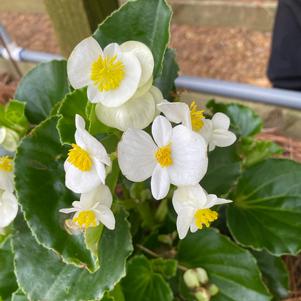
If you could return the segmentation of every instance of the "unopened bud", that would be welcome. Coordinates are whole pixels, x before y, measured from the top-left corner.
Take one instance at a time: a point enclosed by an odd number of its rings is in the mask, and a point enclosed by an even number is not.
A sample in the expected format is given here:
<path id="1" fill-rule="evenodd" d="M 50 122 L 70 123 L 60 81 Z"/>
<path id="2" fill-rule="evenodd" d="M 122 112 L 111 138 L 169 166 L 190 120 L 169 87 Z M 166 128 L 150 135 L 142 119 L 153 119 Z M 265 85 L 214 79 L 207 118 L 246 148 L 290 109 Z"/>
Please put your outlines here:
<path id="1" fill-rule="evenodd" d="M 183 276 L 185 284 L 190 288 L 198 288 L 199 286 L 199 282 L 198 277 L 195 270 L 187 270 L 184 274 Z"/>
<path id="2" fill-rule="evenodd" d="M 12 152 L 16 151 L 20 138 L 18 134 L 15 131 L 5 127 L 1 127 L 0 130 L 0 145 L 5 149 L 8 151 Z"/>
<path id="3" fill-rule="evenodd" d="M 214 296 L 218 294 L 219 292 L 219 288 L 214 284 L 210 284 L 209 288 L 208 286 L 208 291 L 210 295 L 210 296 Z"/>
<path id="4" fill-rule="evenodd" d="M 201 284 L 205 284 L 208 283 L 208 275 L 205 269 L 201 268 L 197 268 L 196 271 L 196 273 L 198 277 L 198 279 Z"/>
<path id="5" fill-rule="evenodd" d="M 206 289 L 204 288 L 199 288 L 197 292 L 196 291 L 195 296 L 197 300 L 198 301 L 210 301 L 210 296 Z"/>

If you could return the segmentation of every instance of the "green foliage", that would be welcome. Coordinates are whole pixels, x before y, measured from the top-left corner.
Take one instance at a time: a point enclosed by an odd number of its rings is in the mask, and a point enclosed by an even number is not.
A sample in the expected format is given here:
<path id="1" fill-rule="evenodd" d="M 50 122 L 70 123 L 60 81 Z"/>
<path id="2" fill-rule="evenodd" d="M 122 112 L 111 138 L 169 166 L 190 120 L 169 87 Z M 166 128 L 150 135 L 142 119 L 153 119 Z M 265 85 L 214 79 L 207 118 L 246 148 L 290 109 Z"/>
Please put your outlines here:
<path id="1" fill-rule="evenodd" d="M 10 301 L 29 301 L 25 295 L 21 290 L 22 289 L 18 289 L 17 291 L 13 293 L 12 298 L 12 300 Z"/>

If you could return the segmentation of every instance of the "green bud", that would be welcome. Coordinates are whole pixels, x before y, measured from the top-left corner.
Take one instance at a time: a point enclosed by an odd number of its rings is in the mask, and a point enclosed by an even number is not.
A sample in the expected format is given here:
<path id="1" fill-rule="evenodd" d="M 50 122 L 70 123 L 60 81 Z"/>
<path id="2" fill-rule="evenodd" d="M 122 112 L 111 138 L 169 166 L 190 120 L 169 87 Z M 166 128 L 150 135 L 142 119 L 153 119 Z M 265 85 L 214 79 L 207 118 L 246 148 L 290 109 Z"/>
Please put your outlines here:
<path id="1" fill-rule="evenodd" d="M 205 269 L 201 268 L 197 268 L 196 271 L 198 278 L 198 279 L 201 284 L 205 284 L 208 283 L 208 275 Z"/>
<path id="2" fill-rule="evenodd" d="M 219 292 L 219 288 L 214 284 L 210 284 L 210 287 L 209 285 L 208 289 L 210 296 L 214 296 L 218 294 Z"/>
<path id="3" fill-rule="evenodd" d="M 197 301 L 210 301 L 210 296 L 206 289 L 204 288 L 200 288 L 195 294 L 195 298 L 196 296 Z"/>
<path id="4" fill-rule="evenodd" d="M 187 270 L 184 274 L 183 276 L 185 284 L 190 288 L 198 288 L 199 286 L 199 281 L 195 270 Z"/>
<path id="5" fill-rule="evenodd" d="M 15 131 L 5 127 L 1 127 L 0 130 L 0 145 L 5 149 L 8 151 L 12 152 L 16 151 L 20 138 L 18 134 Z"/>

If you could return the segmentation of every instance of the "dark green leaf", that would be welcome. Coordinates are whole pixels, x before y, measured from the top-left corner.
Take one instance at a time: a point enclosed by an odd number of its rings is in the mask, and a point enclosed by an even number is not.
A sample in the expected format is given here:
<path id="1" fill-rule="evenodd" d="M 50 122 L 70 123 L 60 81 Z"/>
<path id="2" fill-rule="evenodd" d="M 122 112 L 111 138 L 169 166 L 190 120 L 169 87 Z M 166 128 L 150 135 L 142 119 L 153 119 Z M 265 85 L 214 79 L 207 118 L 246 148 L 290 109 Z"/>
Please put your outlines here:
<path id="1" fill-rule="evenodd" d="M 301 164 L 296 162 L 284 159 L 270 159 L 259 163 L 248 169 L 243 173 L 234 192 L 230 197 L 234 202 L 232 205 L 227 207 L 227 220 L 230 230 L 236 241 L 245 246 L 260 250 L 264 249 L 278 256 L 284 254 L 297 254 L 301 249 Z"/>
<path id="2" fill-rule="evenodd" d="M 13 240 L 15 259 L 16 273 L 20 284 L 31 301 L 37 301 L 41 300 L 54 301 L 64 300 L 73 301 L 100 300 L 103 296 L 106 290 L 112 290 L 114 287 L 125 274 L 125 269 L 126 259 L 132 251 L 131 239 L 128 222 L 126 220 L 126 215 L 124 211 L 120 210 L 115 214 L 116 220 L 116 229 L 112 231 L 105 228 L 103 233 L 99 248 L 99 255 L 101 266 L 99 270 L 92 274 L 85 269 L 64 264 L 57 255 L 38 244 L 33 237 L 23 221 L 19 219 L 16 223 L 16 234 Z"/>
<path id="3" fill-rule="evenodd" d="M 127 275 L 122 281 L 122 286 L 126 301 L 173 301 L 173 294 L 169 285 L 160 274 L 156 273 L 152 268 L 152 264 L 146 257 L 142 256 L 136 256 L 130 260 L 127 266 Z"/>
<path id="4" fill-rule="evenodd" d="M 16 92 L 15 98 L 26 103 L 26 115 L 30 122 L 36 125 L 49 116 L 54 105 L 58 102 L 62 100 L 69 91 L 68 79 L 67 78 L 66 61 L 61 61 L 53 61 L 40 64 L 33 69 L 24 76 L 19 85 Z"/>
<path id="5" fill-rule="evenodd" d="M 248 251 L 241 248 L 236 245 L 226 237 L 220 234 L 215 229 L 206 229 L 193 234 L 188 235 L 184 240 L 180 242 L 178 252 L 178 259 L 181 263 L 189 268 L 203 267 L 208 273 L 210 282 L 215 284 L 219 287 L 220 291 L 213 299 L 215 301 L 238 301 L 247 300 L 266 301 L 271 300 L 271 296 L 264 285 L 255 259 Z"/>
<path id="6" fill-rule="evenodd" d="M 93 36 L 99 42 L 102 47 L 104 47 L 110 43 L 116 42 L 120 44 L 129 40 L 139 41 L 145 43 L 151 50 L 153 54 L 155 62 L 154 73 L 154 78 L 159 74 L 161 67 L 164 55 L 169 39 L 169 30 L 171 15 L 171 10 L 165 0 L 137 0 L 135 1 L 129 1 L 118 10 L 116 11 L 101 24 L 95 32 Z"/>
<path id="7" fill-rule="evenodd" d="M 260 117 L 251 109 L 245 106 L 238 104 L 231 104 L 217 103 L 212 99 L 207 105 L 208 108 L 212 110 L 213 113 L 220 112 L 224 113 L 230 118 L 231 122 L 231 129 L 239 136 L 252 136 L 260 132 L 262 127 L 262 121 Z"/>
<path id="8" fill-rule="evenodd" d="M 158 258 L 151 261 L 153 271 L 159 273 L 168 279 L 169 278 L 171 278 L 175 276 L 177 271 L 177 261 L 173 259 L 168 259 Z"/>

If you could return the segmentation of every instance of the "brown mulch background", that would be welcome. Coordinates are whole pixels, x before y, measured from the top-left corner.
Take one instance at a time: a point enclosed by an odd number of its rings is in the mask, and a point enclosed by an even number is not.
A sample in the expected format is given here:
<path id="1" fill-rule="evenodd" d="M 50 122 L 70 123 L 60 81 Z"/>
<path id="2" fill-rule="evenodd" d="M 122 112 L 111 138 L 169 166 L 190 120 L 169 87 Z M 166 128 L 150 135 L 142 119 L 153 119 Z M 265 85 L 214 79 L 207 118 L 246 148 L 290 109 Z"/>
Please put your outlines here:
<path id="1" fill-rule="evenodd" d="M 270 51 L 271 33 L 263 33 L 240 28 L 215 28 L 197 27 L 185 25 L 177 25 L 173 24 L 171 29 L 172 33 L 171 46 L 176 49 L 178 60 L 182 74 L 191 75 L 221 79 L 254 84 L 267 87 L 270 83 L 266 77 L 266 70 Z M 18 45 L 33 50 L 59 53 L 59 49 L 51 23 L 47 15 L 41 14 L 25 14 L 0 12 L 0 21 L 6 28 Z M 267 139 L 275 141 L 285 149 L 285 156 L 301 162 L 301 142 L 282 135 L 278 130 L 274 129 L 266 129 L 258 137 L 258 139 Z M 295 293 L 292 297 L 300 296 L 301 286 L 301 257 L 295 258 L 285 258 L 292 276 L 292 280 L 291 287 Z M 14 94 L 18 81 L 12 78 L 7 74 L 0 74 L 0 101 L 7 101 Z M 301 301 L 301 298 L 297 299 L 291 299 L 286 301 Z M 250 0 L 239 0 L 247 2 Z M 267 0 L 256 0 L 260 2 Z"/>

